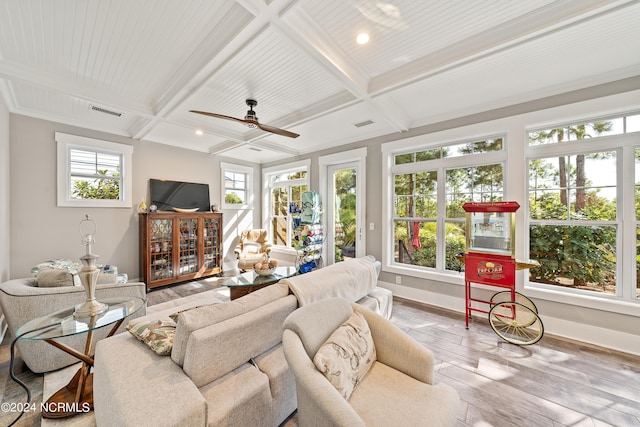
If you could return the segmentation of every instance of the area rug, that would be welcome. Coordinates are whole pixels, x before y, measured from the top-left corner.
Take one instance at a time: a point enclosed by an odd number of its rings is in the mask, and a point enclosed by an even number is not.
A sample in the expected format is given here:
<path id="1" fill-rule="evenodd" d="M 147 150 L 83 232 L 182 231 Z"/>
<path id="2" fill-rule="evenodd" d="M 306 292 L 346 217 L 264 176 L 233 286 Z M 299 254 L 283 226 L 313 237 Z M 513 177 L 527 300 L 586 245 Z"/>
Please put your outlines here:
<path id="1" fill-rule="evenodd" d="M 202 305 L 216 301 L 229 301 L 229 289 L 225 287 L 191 295 L 181 298 L 154 305 L 147 308 L 147 314 L 158 313 L 175 307 L 184 305 L 191 306 Z M 82 364 L 79 363 L 60 370 L 45 374 L 44 378 L 43 395 L 43 401 L 45 401 L 58 390 L 67 385 Z M 89 412 L 63 419 L 46 419 L 42 418 L 41 427 L 92 427 L 96 426 L 93 410 Z"/>

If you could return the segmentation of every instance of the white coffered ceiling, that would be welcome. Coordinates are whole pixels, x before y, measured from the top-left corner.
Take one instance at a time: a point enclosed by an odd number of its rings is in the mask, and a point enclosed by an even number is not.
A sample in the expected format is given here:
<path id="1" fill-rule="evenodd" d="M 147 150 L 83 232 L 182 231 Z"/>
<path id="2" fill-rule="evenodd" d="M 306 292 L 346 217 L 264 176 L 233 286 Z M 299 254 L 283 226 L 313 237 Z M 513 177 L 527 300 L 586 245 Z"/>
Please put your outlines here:
<path id="1" fill-rule="evenodd" d="M 0 0 L 0 91 L 11 112 L 227 157 L 265 163 L 381 135 L 401 132 L 427 124 L 640 75 L 640 0 L 271 0 Z M 261 122 L 301 134 L 295 140 L 250 129 L 240 123 L 196 115 L 187 110 L 202 110 L 244 118 L 247 97 L 259 100 L 255 109 Z M 357 45 L 355 36 L 364 31 L 371 35 L 368 45 Z M 118 116 L 92 110 L 92 106 L 122 114 Z M 371 120 L 369 126 L 354 126 Z"/>

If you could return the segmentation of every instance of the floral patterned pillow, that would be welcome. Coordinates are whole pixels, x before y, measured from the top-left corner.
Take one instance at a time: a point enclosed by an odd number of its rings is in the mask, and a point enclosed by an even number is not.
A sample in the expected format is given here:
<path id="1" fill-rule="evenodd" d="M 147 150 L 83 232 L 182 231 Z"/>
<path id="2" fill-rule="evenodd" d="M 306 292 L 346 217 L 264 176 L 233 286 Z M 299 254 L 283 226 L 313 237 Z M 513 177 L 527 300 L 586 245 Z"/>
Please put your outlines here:
<path id="1" fill-rule="evenodd" d="M 348 400 L 356 387 L 366 375 L 376 359 L 376 351 L 369 327 L 363 315 L 357 311 L 339 327 L 320 348 L 314 357 L 313 361 L 317 369 L 322 372 L 329 381 L 341 394 L 344 398 Z"/>
<path id="2" fill-rule="evenodd" d="M 173 347 L 176 325 L 175 321 L 169 320 L 147 320 L 137 321 L 133 320 L 128 324 L 126 328 L 131 334 L 143 342 L 157 354 L 161 356 L 165 356 L 170 355 Z"/>

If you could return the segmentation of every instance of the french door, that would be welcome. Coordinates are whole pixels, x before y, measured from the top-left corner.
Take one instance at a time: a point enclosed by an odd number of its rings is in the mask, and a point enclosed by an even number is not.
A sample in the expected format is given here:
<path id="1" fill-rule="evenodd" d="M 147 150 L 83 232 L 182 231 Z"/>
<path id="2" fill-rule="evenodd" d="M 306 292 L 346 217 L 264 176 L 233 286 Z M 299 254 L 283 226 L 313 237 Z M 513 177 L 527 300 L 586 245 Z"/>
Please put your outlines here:
<path id="1" fill-rule="evenodd" d="M 366 255 L 366 234 L 364 229 L 365 219 L 364 213 L 365 199 L 365 159 L 366 153 L 358 149 L 353 152 L 343 153 L 339 157 L 329 156 L 320 160 L 321 166 L 321 182 L 327 186 L 324 207 L 325 244 L 324 259 L 326 264 L 331 264 L 347 259 Z"/>

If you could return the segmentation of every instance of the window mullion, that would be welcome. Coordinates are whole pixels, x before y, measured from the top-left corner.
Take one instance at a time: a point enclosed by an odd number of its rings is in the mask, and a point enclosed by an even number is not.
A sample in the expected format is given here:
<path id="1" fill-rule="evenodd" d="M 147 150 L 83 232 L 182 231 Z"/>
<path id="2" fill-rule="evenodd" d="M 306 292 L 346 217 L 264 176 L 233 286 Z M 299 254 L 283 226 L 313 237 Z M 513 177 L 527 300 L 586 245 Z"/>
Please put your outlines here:
<path id="1" fill-rule="evenodd" d="M 618 271 L 618 277 L 620 277 L 621 297 L 625 299 L 636 299 L 637 273 L 636 258 L 637 221 L 635 209 L 635 183 L 639 179 L 635 173 L 635 169 L 636 157 L 635 153 L 636 147 L 630 146 L 625 146 L 620 150 L 623 154 L 618 157 L 618 171 L 617 182 L 621 184 L 618 189 L 618 218 L 622 219 L 618 235 L 620 241 L 618 246 L 619 254 L 618 260 L 620 265 Z M 632 179 L 623 177 L 635 177 Z"/>
<path id="2" fill-rule="evenodd" d="M 442 255 L 445 253 L 446 206 L 446 175 L 444 166 L 437 169 L 437 209 L 436 232 L 436 270 L 445 270 L 445 256 Z"/>

